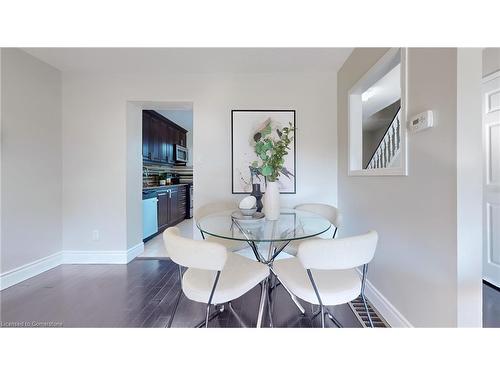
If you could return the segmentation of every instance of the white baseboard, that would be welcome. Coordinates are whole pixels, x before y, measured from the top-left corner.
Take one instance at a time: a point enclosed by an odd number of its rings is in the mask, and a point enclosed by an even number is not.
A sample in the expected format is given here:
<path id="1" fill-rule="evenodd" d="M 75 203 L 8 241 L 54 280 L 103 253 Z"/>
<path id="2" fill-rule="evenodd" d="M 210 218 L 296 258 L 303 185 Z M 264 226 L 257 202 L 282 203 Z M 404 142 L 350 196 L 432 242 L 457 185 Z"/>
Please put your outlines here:
<path id="1" fill-rule="evenodd" d="M 367 280 L 365 290 L 365 294 L 367 298 L 372 305 L 383 317 L 391 327 L 398 328 L 412 328 L 413 326 L 394 305 L 391 304 L 388 299 Z"/>
<path id="2" fill-rule="evenodd" d="M 58 252 L 53 254 L 35 261 L 27 264 L 8 271 L 0 275 L 0 291 L 35 276 L 41 273 L 49 270 L 61 264 L 63 259 L 63 252 Z"/>
<path id="3" fill-rule="evenodd" d="M 142 242 L 125 251 L 62 251 L 22 266 L 8 271 L 0 275 L 0 290 L 2 290 L 40 274 L 62 264 L 127 264 L 144 251 L 144 243 Z"/>
<path id="4" fill-rule="evenodd" d="M 127 263 L 134 259 L 136 257 L 144 252 L 144 242 L 141 242 L 127 250 Z"/>
<path id="5" fill-rule="evenodd" d="M 144 244 L 142 242 L 125 251 L 63 251 L 63 263 L 66 264 L 127 264 L 138 255 L 144 251 Z"/>

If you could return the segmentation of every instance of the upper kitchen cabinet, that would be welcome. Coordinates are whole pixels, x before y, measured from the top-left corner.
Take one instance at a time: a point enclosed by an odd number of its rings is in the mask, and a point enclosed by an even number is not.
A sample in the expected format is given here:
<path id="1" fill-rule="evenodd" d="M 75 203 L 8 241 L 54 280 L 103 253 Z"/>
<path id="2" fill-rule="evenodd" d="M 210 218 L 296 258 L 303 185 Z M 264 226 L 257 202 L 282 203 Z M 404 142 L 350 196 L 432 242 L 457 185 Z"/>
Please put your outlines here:
<path id="1" fill-rule="evenodd" d="M 148 110 L 144 110 L 142 127 L 143 137 L 143 159 L 154 162 L 168 164 L 175 164 L 174 149 L 175 144 L 186 147 L 186 135 L 187 131 L 170 120 L 154 111 Z"/>
<path id="2" fill-rule="evenodd" d="M 142 149 L 143 159 L 150 160 L 151 158 L 150 144 L 151 142 L 151 117 L 145 112 L 147 111 L 143 111 L 142 122 Z"/>

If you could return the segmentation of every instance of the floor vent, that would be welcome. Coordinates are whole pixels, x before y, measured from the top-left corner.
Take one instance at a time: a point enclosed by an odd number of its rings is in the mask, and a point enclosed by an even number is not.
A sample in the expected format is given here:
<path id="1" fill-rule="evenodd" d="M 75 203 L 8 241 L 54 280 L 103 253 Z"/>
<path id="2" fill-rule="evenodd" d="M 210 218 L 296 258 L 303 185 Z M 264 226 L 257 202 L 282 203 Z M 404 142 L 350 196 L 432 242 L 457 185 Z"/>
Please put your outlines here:
<path id="1" fill-rule="evenodd" d="M 363 327 L 370 327 L 370 323 L 361 297 L 360 297 L 355 300 L 348 303 L 351 309 Z M 386 328 L 390 327 L 386 321 L 382 317 L 375 308 L 374 308 L 367 299 L 368 308 L 371 319 L 375 328 Z"/>

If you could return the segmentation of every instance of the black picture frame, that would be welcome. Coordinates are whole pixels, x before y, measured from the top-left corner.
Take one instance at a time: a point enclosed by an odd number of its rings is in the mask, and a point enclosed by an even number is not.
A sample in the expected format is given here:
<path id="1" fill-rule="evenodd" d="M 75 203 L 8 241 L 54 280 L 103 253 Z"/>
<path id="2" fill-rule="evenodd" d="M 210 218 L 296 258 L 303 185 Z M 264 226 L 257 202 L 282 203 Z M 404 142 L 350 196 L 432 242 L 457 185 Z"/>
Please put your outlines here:
<path id="1" fill-rule="evenodd" d="M 297 147 L 297 135 L 296 128 L 297 130 L 296 117 L 296 110 L 290 109 L 235 109 L 231 111 L 231 178 L 232 194 L 249 194 L 249 192 L 243 192 L 235 191 L 234 180 L 234 138 L 234 113 L 239 112 L 260 112 L 264 113 L 281 112 L 288 112 L 293 113 L 293 125 L 295 129 L 293 140 L 293 158 L 294 170 L 293 191 L 285 192 L 280 192 L 280 194 L 297 194 L 297 165 L 296 161 Z"/>

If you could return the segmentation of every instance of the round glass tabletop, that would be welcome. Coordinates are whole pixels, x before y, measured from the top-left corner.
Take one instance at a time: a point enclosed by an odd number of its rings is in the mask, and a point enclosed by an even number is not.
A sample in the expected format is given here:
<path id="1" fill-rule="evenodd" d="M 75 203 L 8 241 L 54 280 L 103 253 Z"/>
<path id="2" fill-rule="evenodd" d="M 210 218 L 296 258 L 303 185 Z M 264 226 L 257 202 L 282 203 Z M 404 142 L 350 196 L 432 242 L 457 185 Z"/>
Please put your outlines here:
<path id="1" fill-rule="evenodd" d="M 197 223 L 198 228 L 205 234 L 222 238 L 244 241 L 259 242 L 271 242 L 299 240 L 316 236 L 327 231 L 331 225 L 329 221 L 322 216 L 309 212 L 292 209 L 282 209 L 279 219 L 271 221 L 266 219 L 256 220 L 234 220 L 231 216 L 234 210 L 220 212 L 207 215 L 200 219 Z"/>

